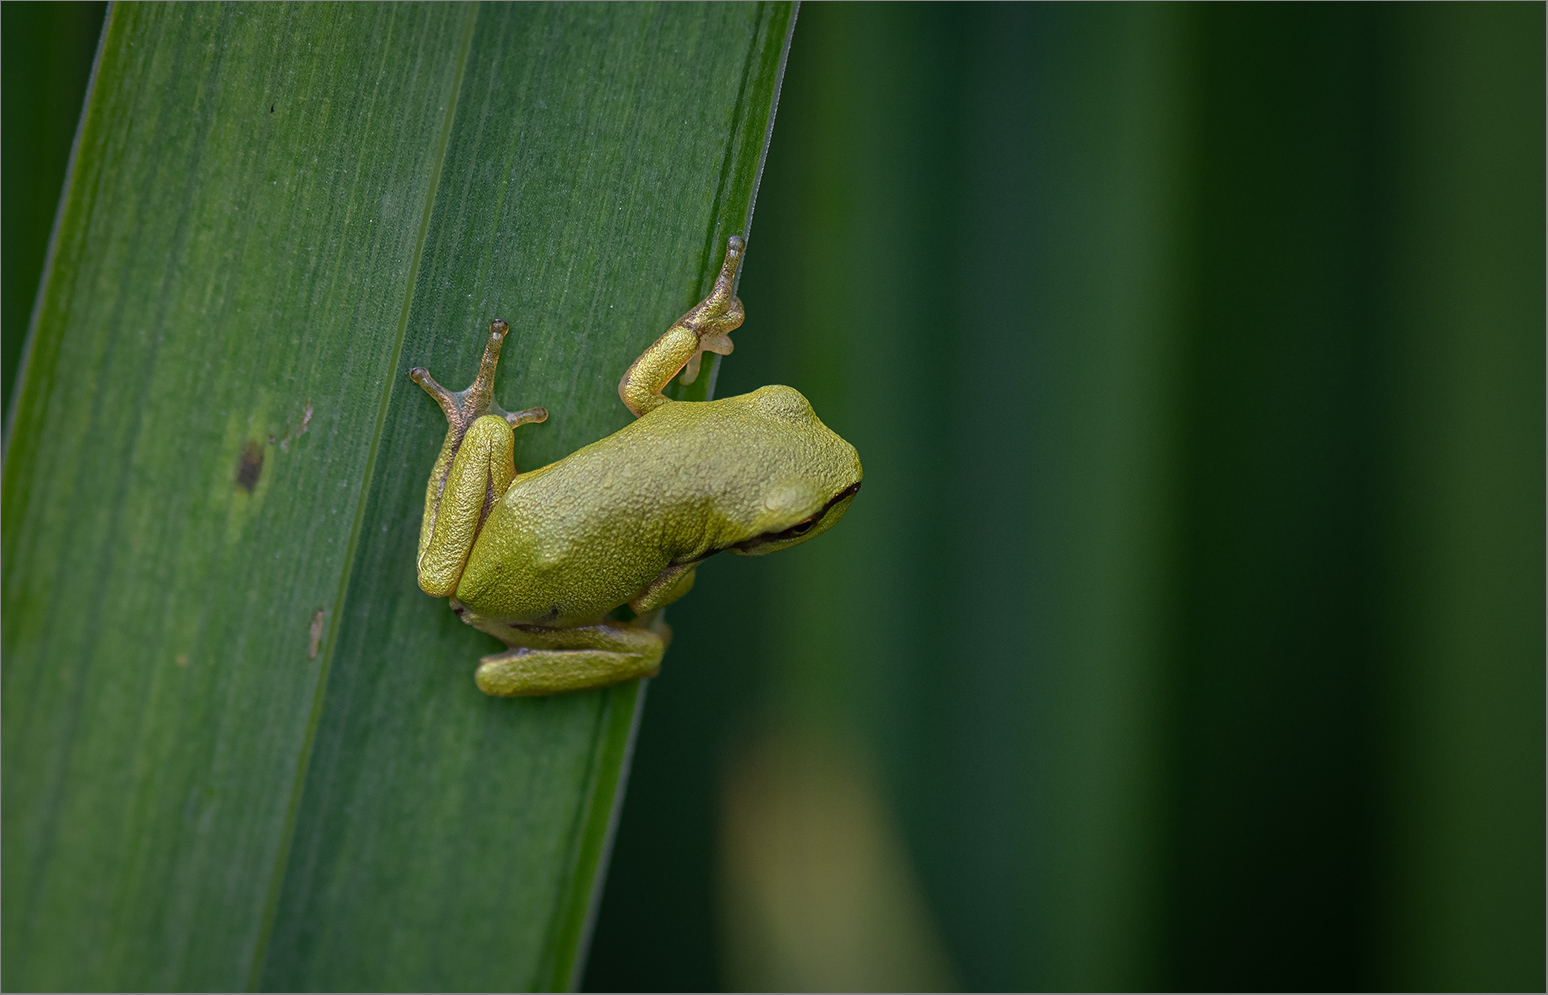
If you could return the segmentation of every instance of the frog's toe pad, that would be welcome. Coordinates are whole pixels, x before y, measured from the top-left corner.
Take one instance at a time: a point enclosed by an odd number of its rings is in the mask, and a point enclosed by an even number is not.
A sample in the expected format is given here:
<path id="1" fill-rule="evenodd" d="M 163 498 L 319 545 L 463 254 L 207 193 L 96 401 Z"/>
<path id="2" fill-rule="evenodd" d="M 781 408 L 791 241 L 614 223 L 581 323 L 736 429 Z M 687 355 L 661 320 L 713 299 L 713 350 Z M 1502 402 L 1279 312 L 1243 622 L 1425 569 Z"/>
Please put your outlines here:
<path id="1" fill-rule="evenodd" d="M 655 676 L 659 671 L 659 656 L 653 660 L 648 655 L 593 649 L 570 650 L 518 649 L 483 658 L 475 676 L 477 687 L 486 694 L 503 697 L 538 696 L 607 686 L 634 678 Z"/>

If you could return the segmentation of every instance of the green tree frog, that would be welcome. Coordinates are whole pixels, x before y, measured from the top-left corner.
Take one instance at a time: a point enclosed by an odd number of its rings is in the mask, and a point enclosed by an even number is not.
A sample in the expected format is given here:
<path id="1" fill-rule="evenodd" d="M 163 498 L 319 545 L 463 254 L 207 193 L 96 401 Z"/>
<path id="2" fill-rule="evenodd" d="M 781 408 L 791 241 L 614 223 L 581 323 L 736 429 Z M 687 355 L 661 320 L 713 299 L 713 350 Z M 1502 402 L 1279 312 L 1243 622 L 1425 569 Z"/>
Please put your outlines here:
<path id="1" fill-rule="evenodd" d="M 514 427 L 547 419 L 542 407 L 507 413 L 493 400 L 493 382 L 508 323 L 493 320 L 478 374 L 466 391 L 448 392 L 420 367 L 410 377 L 440 404 L 450 426 L 428 480 L 417 562 L 419 585 L 429 595 L 446 598 L 463 621 L 504 641 L 509 650 L 482 658 L 475 677 L 478 688 L 493 696 L 530 696 L 592 688 L 658 673 L 671 631 L 659 619 L 660 609 L 690 591 L 698 564 L 723 551 L 754 557 L 809 541 L 842 518 L 863 482 L 857 450 L 820 422 L 805 397 L 788 386 L 767 386 L 748 394 L 706 402 L 672 401 L 661 392 L 680 371 L 691 381 L 705 351 L 728 355 L 745 312 L 732 290 L 745 242 L 732 236 L 712 293 L 668 328 L 621 376 L 618 393 L 637 420 L 617 432 L 545 467 L 518 475 L 513 461 Z M 635 613 L 626 623 L 611 614 L 625 604 Z"/>

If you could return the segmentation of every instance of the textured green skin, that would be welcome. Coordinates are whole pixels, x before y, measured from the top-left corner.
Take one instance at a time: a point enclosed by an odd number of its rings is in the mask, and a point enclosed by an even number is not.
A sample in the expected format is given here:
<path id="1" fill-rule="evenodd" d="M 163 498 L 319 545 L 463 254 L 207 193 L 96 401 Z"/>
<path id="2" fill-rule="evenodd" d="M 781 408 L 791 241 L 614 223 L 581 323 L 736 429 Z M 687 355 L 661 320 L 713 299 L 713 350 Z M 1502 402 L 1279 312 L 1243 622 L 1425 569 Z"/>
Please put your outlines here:
<path id="1" fill-rule="evenodd" d="M 759 555 L 811 539 L 838 521 L 852 496 L 842 498 L 805 534 L 737 550 L 736 545 L 784 531 L 812 517 L 861 480 L 862 468 L 855 449 L 821 423 L 802 394 L 786 386 L 767 386 L 749 394 L 708 402 L 667 402 L 621 430 L 550 465 L 516 477 L 491 510 L 475 542 L 456 591 L 456 599 L 485 621 L 568 628 L 595 623 L 610 611 L 636 598 L 665 572 L 728 549 L 743 555 Z"/>
<path id="2" fill-rule="evenodd" d="M 513 464 L 513 426 L 546 420 L 546 409 L 506 413 L 493 400 L 494 373 L 509 325 L 493 320 L 480 371 L 468 389 L 450 393 L 420 367 L 410 374 L 441 406 L 449 421 L 448 435 L 428 480 L 418 562 L 420 587 L 436 597 L 447 596 L 464 622 L 500 638 L 510 650 L 483 658 L 474 678 L 482 691 L 497 696 L 544 695 L 600 686 L 657 673 L 670 633 L 656 612 L 691 589 L 697 564 L 720 551 L 756 556 L 806 542 L 840 520 L 861 484 L 862 469 L 855 449 L 820 422 L 804 397 L 789 386 L 769 386 L 738 397 L 709 402 L 673 402 L 660 392 L 684 367 L 696 375 L 703 351 L 728 354 L 744 311 L 732 288 L 746 242 L 733 235 L 713 291 L 643 352 L 619 381 L 619 396 L 639 420 L 549 466 L 518 477 Z M 632 624 L 608 616 L 625 603 L 637 614 Z"/>

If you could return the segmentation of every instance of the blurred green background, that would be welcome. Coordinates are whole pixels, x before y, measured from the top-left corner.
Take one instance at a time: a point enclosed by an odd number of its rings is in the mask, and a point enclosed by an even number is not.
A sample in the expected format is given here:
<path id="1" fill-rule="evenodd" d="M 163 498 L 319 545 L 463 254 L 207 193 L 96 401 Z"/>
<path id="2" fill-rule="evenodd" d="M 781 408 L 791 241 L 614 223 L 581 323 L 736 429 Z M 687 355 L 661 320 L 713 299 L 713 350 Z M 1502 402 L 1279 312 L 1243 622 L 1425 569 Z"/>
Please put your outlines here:
<path id="1" fill-rule="evenodd" d="M 0 2 L 0 391 L 8 432 L 11 398 L 67 165 L 106 8 L 105 2 Z"/>
<path id="2" fill-rule="evenodd" d="M 777 381 L 797 386 L 866 461 L 866 485 L 844 523 L 819 541 L 764 560 L 716 559 L 670 615 L 678 637 L 648 700 L 586 978 L 588 989 L 828 988 L 1539 989 L 1544 987 L 1545 29 L 1543 5 L 807 5 L 801 9 L 740 290 L 750 316 L 719 373 L 720 396 Z M 7 403 L 103 7 L 3 4 L 3 338 Z"/>

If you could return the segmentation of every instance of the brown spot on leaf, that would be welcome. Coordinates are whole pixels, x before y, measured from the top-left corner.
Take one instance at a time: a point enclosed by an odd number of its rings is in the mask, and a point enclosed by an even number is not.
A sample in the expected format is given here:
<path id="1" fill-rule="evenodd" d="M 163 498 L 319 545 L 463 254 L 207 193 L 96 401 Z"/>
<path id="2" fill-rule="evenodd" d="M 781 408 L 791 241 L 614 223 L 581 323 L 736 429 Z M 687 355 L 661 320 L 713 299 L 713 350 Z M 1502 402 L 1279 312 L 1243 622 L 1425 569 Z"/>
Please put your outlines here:
<path id="1" fill-rule="evenodd" d="M 249 494 L 253 491 L 260 477 L 264 461 L 264 447 L 256 441 L 248 441 L 244 447 L 240 457 L 236 475 L 236 484 Z"/>
<path id="2" fill-rule="evenodd" d="M 186 654 L 176 654 L 175 661 L 176 665 L 180 667 L 186 667 L 188 664 L 188 658 Z"/>
<path id="3" fill-rule="evenodd" d="M 309 658 L 314 660 L 318 654 L 323 631 L 325 614 L 323 609 L 318 609 L 313 618 L 310 629 Z"/>

